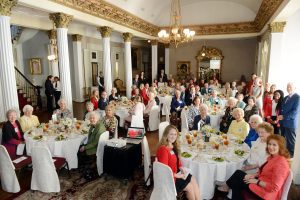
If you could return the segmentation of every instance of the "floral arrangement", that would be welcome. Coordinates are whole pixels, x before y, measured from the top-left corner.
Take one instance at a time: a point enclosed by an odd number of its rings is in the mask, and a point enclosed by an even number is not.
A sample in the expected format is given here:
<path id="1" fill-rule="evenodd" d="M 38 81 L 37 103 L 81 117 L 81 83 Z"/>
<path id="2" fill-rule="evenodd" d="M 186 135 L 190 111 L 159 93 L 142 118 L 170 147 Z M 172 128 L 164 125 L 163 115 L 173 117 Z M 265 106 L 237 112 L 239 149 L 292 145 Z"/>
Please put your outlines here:
<path id="1" fill-rule="evenodd" d="M 89 130 L 89 126 L 84 126 L 82 129 L 82 133 L 85 134 L 87 134 Z"/>
<path id="2" fill-rule="evenodd" d="M 68 128 L 72 126 L 73 122 L 72 119 L 68 118 L 64 119 L 63 119 L 59 122 L 66 127 L 68 127 Z"/>
<path id="3" fill-rule="evenodd" d="M 205 126 L 201 127 L 201 131 L 204 132 L 209 138 L 211 135 L 211 134 L 216 132 L 216 130 L 212 128 L 212 127 L 208 125 L 203 125 Z"/>

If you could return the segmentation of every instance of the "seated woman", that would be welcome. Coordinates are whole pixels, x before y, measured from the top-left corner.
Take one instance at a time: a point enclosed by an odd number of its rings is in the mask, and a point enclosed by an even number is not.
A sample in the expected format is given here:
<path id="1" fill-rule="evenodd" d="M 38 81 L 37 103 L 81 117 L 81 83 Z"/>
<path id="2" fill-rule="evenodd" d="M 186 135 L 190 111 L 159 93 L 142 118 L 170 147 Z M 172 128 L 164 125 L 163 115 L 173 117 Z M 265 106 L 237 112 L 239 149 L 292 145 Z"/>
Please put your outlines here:
<path id="1" fill-rule="evenodd" d="M 2 130 L 2 144 L 7 150 L 12 160 L 16 158 L 16 154 L 17 146 L 20 144 L 24 144 L 24 136 L 23 138 L 24 133 L 23 132 L 20 124 L 18 120 L 17 119 L 17 111 L 13 109 L 9 109 L 6 114 L 7 120 L 3 125 Z"/>
<path id="2" fill-rule="evenodd" d="M 192 106 L 190 107 L 187 117 L 189 129 L 192 129 L 193 128 L 195 116 L 199 115 L 200 114 L 200 110 L 198 109 L 200 109 L 201 101 L 199 96 L 195 96 L 197 97 L 194 97 Z"/>
<path id="3" fill-rule="evenodd" d="M 86 105 L 86 113 L 85 111 L 83 120 L 89 120 L 89 115 L 94 109 L 94 104 L 91 102 L 87 102 Z"/>
<path id="4" fill-rule="evenodd" d="M 244 97 L 245 96 L 241 93 L 240 92 L 237 96 L 237 101 L 238 99 L 236 107 L 243 109 L 246 107 L 246 103 L 243 101 Z"/>
<path id="5" fill-rule="evenodd" d="M 33 115 L 32 116 L 33 108 L 31 105 L 26 105 L 23 107 L 23 111 L 24 115 L 20 118 L 20 124 L 23 131 L 25 132 L 31 129 L 40 125 L 40 123 L 37 116 Z"/>
<path id="6" fill-rule="evenodd" d="M 231 134 L 239 139 L 244 141 L 246 137 L 247 136 L 250 129 L 249 126 L 249 124 L 243 119 L 244 115 L 244 111 L 240 108 L 235 108 L 233 111 L 233 118 L 234 116 L 235 120 L 233 120 L 229 128 L 228 133 Z"/>
<path id="7" fill-rule="evenodd" d="M 115 133 L 115 129 L 117 128 L 117 123 L 118 123 L 117 119 L 114 115 L 114 110 L 113 106 L 109 105 L 107 107 L 106 105 L 105 111 L 106 115 L 103 117 L 102 122 L 104 125 L 107 131 L 109 131 L 110 135 L 110 137 L 114 137 Z"/>
<path id="8" fill-rule="evenodd" d="M 232 121 L 233 121 L 233 117 L 232 113 L 235 108 L 236 108 L 236 104 L 237 100 L 235 98 L 231 97 L 227 102 L 227 106 L 228 105 L 225 111 L 225 113 L 220 123 L 220 131 L 226 133 L 228 132 L 228 128 L 229 128 Z"/>
<path id="9" fill-rule="evenodd" d="M 86 144 L 81 146 L 79 149 L 78 155 L 78 159 L 79 165 L 83 165 L 88 161 L 92 159 L 94 160 L 95 158 L 96 153 L 98 144 L 99 138 L 102 133 L 106 131 L 105 127 L 102 121 L 98 120 L 100 119 L 100 115 L 95 111 L 92 111 L 89 115 L 90 127 L 88 135 L 88 140 Z"/>
<path id="10" fill-rule="evenodd" d="M 181 91 L 177 90 L 175 91 L 175 95 L 172 99 L 171 104 L 171 113 L 175 112 L 177 113 L 177 117 L 180 117 L 180 114 L 182 109 L 185 105 L 185 103 L 186 102 L 182 101 L 181 96 Z"/>
<path id="11" fill-rule="evenodd" d="M 223 94 L 225 98 L 228 99 L 231 97 L 232 97 L 232 88 L 231 90 L 230 83 L 228 82 L 226 82 L 224 86 L 224 88 L 222 88 L 222 96 Z"/>
<path id="12" fill-rule="evenodd" d="M 206 125 L 210 125 L 210 116 L 208 116 L 208 106 L 205 104 L 201 104 L 199 108 L 200 114 L 200 115 L 195 116 L 194 121 L 193 127 L 192 130 L 199 130 L 202 126 Z M 198 125 L 200 121 L 200 126 L 198 126 Z"/>
<path id="13" fill-rule="evenodd" d="M 111 95 L 109 95 L 109 102 L 113 101 L 117 101 L 118 99 L 117 88 L 113 87 L 111 93 Z"/>
<path id="14" fill-rule="evenodd" d="M 60 108 L 55 110 L 53 113 L 54 114 L 56 114 L 57 118 L 57 120 L 68 118 L 73 118 L 72 112 L 66 107 L 66 101 L 64 99 L 60 99 L 58 102 L 58 104 L 60 107 Z"/>
<path id="15" fill-rule="evenodd" d="M 143 113 L 144 115 L 144 117 L 149 117 L 150 112 L 152 108 L 152 107 L 156 105 L 155 96 L 156 95 L 152 92 L 150 92 L 148 93 L 149 99 L 148 104 L 147 104 Z"/>
<path id="16" fill-rule="evenodd" d="M 172 125 L 168 125 L 165 129 L 157 151 L 157 157 L 158 161 L 170 167 L 173 173 L 176 189 L 177 193 L 182 192 L 180 191 L 185 191 L 188 199 L 200 200 L 200 194 L 199 187 L 194 177 L 189 173 L 186 178 L 186 172 L 181 163 L 180 158 L 180 148 L 178 140 L 177 140 L 179 133 L 176 127 Z"/>
<path id="17" fill-rule="evenodd" d="M 222 103 L 221 99 L 217 96 L 218 94 L 216 90 L 212 90 L 211 95 L 209 99 L 210 104 L 213 105 L 222 105 Z"/>
<path id="18" fill-rule="evenodd" d="M 248 174 L 244 171 L 238 170 L 228 179 L 226 183 L 232 190 L 232 199 L 235 200 L 243 199 L 242 193 L 249 193 L 247 194 L 253 196 L 257 199 L 272 199 L 277 200 L 281 198 L 283 187 L 290 170 L 288 161 L 290 157 L 287 148 L 286 150 L 285 140 L 283 136 L 277 135 L 270 135 L 267 139 L 267 146 L 266 150 L 269 155 L 271 155 L 267 158 L 267 162 L 261 166 L 258 173 L 254 174 Z"/>
<path id="19" fill-rule="evenodd" d="M 246 107 L 244 109 L 245 117 L 244 115 L 245 121 L 249 121 L 250 117 L 255 114 L 259 114 L 259 112 L 258 108 L 255 103 L 256 101 L 255 97 L 251 96 L 248 99 L 248 103 Z"/>
<path id="20" fill-rule="evenodd" d="M 145 109 L 145 105 L 142 102 L 142 98 L 140 96 L 136 96 L 133 101 L 134 104 L 132 108 L 128 111 L 129 115 L 130 116 L 128 116 L 124 119 L 125 121 L 125 127 L 129 128 L 128 127 L 128 126 L 131 122 L 132 116 L 133 115 L 143 116 L 143 113 Z"/>
<path id="21" fill-rule="evenodd" d="M 93 105 L 94 110 L 97 110 L 98 108 L 99 94 L 99 93 L 98 89 L 96 89 L 92 91 L 92 95 L 91 96 L 90 101 Z"/>
<path id="22" fill-rule="evenodd" d="M 101 94 L 101 96 L 98 102 L 98 108 L 101 110 L 105 110 L 105 107 L 108 105 L 109 101 L 107 97 L 107 92 L 105 91 L 104 90 Z"/>
<path id="23" fill-rule="evenodd" d="M 258 136 L 259 137 L 256 128 L 257 130 L 257 126 L 263 122 L 262 118 L 258 115 L 252 115 L 250 118 L 249 122 L 250 126 L 250 130 L 245 140 L 244 141 L 251 149 L 252 143 L 252 142 L 257 140 Z"/>

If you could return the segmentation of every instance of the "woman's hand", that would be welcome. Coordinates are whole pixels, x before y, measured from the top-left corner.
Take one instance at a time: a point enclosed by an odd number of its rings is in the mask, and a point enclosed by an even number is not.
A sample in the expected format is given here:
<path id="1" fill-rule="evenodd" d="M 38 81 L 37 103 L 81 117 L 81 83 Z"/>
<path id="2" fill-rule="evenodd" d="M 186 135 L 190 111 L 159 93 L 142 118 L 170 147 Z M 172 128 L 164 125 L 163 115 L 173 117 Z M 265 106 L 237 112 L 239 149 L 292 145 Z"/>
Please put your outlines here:
<path id="1" fill-rule="evenodd" d="M 85 147 L 83 146 L 82 146 L 79 151 L 81 152 L 85 151 Z"/>
<path id="2" fill-rule="evenodd" d="M 245 174 L 244 181 L 246 180 L 253 179 L 255 178 L 255 174 L 247 174 L 246 176 Z"/>
<path id="3" fill-rule="evenodd" d="M 244 180 L 245 183 L 249 184 L 254 183 L 252 184 L 257 184 L 259 180 L 254 178 L 251 178 L 247 180 Z"/>
<path id="4" fill-rule="evenodd" d="M 175 174 L 175 178 L 181 179 L 185 179 L 185 174 L 179 173 L 181 174 Z"/>

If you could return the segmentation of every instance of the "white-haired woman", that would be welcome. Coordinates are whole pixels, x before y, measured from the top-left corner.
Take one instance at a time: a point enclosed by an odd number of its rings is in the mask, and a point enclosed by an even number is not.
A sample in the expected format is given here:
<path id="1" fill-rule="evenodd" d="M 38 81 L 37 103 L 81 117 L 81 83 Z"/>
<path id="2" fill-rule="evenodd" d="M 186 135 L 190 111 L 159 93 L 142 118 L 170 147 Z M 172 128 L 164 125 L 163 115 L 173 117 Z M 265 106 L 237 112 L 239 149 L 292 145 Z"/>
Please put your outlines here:
<path id="1" fill-rule="evenodd" d="M 229 127 L 231 123 L 234 119 L 232 113 L 235 108 L 236 108 L 237 101 L 238 100 L 232 97 L 230 97 L 227 102 L 227 108 L 226 108 L 224 116 L 223 116 L 221 121 L 220 124 L 220 131 L 226 133 L 228 132 Z"/>
<path id="2" fill-rule="evenodd" d="M 258 125 L 262 123 L 263 121 L 263 119 L 258 115 L 256 114 L 251 116 L 249 122 L 250 126 L 250 130 L 245 140 L 244 141 L 251 149 L 252 145 L 252 142 L 257 140 L 258 136 L 259 137 L 256 129 Z"/>
<path id="3" fill-rule="evenodd" d="M 243 109 L 239 108 L 235 108 L 233 111 L 233 118 L 234 116 L 235 120 L 233 120 L 229 128 L 228 133 L 233 135 L 241 140 L 245 140 L 246 136 L 247 136 L 250 129 L 249 124 L 246 122 L 245 121 L 243 117 L 244 117 L 244 113 Z"/>
<path id="4" fill-rule="evenodd" d="M 195 115 L 193 127 L 192 129 L 195 130 L 199 130 L 200 127 L 205 125 L 210 125 L 210 117 L 208 115 L 208 106 L 206 104 L 202 104 L 199 106 L 199 110 L 200 114 L 196 116 Z M 198 125 L 200 121 L 200 126 L 199 128 Z"/>
<path id="5" fill-rule="evenodd" d="M 113 101 L 117 101 L 118 99 L 117 88 L 115 87 L 113 87 L 111 91 L 111 94 L 109 96 L 109 102 Z"/>
<path id="6" fill-rule="evenodd" d="M 57 118 L 58 120 L 68 118 L 73 118 L 72 112 L 68 109 L 66 105 L 66 101 L 64 99 L 60 99 L 58 102 L 58 104 L 60 107 L 60 108 L 55 110 L 53 114 L 56 114 L 57 116 Z"/>
<path id="7" fill-rule="evenodd" d="M 12 159 L 16 158 L 16 151 L 17 147 L 20 143 L 24 143 L 24 136 L 23 138 L 24 133 L 23 132 L 20 124 L 18 120 L 17 119 L 18 111 L 17 111 L 14 109 L 9 109 L 6 114 L 7 120 L 3 125 L 2 130 L 2 144 L 7 150 L 11 158 Z"/>
<path id="8" fill-rule="evenodd" d="M 211 95 L 211 97 L 209 99 L 211 105 L 222 105 L 222 103 L 221 99 L 217 96 L 218 94 L 219 93 L 215 90 L 212 90 Z"/>
<path id="9" fill-rule="evenodd" d="M 91 102 L 89 100 L 86 104 L 86 111 L 84 115 L 84 120 L 88 120 L 89 119 L 89 115 L 94 109 L 94 104 Z"/>
<path id="10" fill-rule="evenodd" d="M 40 123 L 38 117 L 32 114 L 34 109 L 31 105 L 26 105 L 23 107 L 23 111 L 24 115 L 20 118 L 20 124 L 23 131 L 25 132 L 31 129 L 40 125 Z"/>

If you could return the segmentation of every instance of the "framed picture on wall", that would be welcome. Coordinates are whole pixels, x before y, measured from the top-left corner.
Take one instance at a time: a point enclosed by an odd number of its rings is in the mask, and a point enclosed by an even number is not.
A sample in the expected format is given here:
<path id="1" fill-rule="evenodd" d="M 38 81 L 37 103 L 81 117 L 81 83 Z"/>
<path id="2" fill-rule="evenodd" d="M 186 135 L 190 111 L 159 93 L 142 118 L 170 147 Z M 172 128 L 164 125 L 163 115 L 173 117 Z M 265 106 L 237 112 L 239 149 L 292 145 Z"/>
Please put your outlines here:
<path id="1" fill-rule="evenodd" d="M 190 64 L 191 65 L 190 61 L 177 61 L 177 75 L 180 76 L 186 76 L 190 74 L 190 66 L 191 68 Z"/>
<path id="2" fill-rule="evenodd" d="M 30 73 L 33 75 L 38 75 L 42 74 L 42 70 L 41 59 L 39 58 L 31 58 L 30 60 L 29 58 Z"/>

